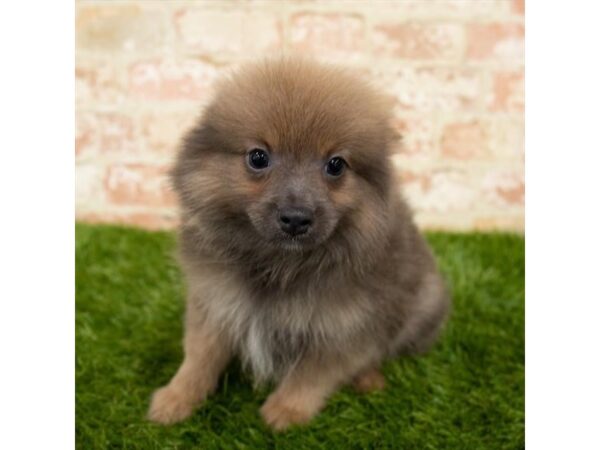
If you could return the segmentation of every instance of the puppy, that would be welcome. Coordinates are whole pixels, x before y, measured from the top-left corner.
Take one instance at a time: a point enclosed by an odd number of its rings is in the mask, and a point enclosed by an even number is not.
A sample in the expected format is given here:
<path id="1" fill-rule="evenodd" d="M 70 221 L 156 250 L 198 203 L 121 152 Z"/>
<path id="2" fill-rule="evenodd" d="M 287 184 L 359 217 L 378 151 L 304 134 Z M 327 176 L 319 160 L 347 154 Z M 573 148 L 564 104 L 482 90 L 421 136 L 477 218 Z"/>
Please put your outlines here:
<path id="1" fill-rule="evenodd" d="M 276 430 L 307 422 L 324 407 L 327 398 L 344 383 L 352 383 L 360 392 L 384 387 L 384 379 L 378 368 L 386 358 L 425 351 L 433 342 L 449 310 L 449 297 L 428 246 L 413 223 L 409 209 L 400 195 L 389 158 L 396 136 L 390 124 L 392 104 L 361 79 L 340 69 L 299 59 L 281 59 L 245 67 L 219 84 L 216 95 L 195 127 L 186 135 L 171 176 L 181 204 L 180 260 L 188 285 L 183 362 L 169 384 L 154 393 L 148 418 L 165 425 L 186 419 L 215 388 L 220 374 L 232 357 L 238 355 L 259 383 L 270 381 L 277 385 L 260 410 L 265 421 Z"/>

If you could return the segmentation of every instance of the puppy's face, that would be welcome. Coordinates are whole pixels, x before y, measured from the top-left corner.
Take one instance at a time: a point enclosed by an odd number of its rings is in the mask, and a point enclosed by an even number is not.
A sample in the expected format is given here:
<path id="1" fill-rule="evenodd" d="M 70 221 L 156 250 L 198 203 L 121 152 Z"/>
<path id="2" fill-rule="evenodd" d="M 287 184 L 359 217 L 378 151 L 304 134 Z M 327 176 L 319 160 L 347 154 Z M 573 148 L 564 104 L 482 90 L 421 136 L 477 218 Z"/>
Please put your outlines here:
<path id="1" fill-rule="evenodd" d="M 296 152 L 284 152 L 266 142 L 259 142 L 249 146 L 244 156 L 244 173 L 239 175 L 243 180 L 248 194 L 244 203 L 244 208 L 255 230 L 263 239 L 279 245 L 286 249 L 300 249 L 320 244 L 329 238 L 338 225 L 341 219 L 360 203 L 361 192 L 357 187 L 358 182 L 353 173 L 349 153 L 346 149 L 334 147 L 329 149 L 306 149 Z"/>
<path id="2" fill-rule="evenodd" d="M 344 72 L 305 63 L 287 61 L 252 68 L 224 82 L 200 123 L 188 136 L 175 173 L 175 180 L 184 206 L 219 228 L 233 233 L 232 242 L 246 240 L 243 245 L 266 246 L 292 251 L 309 249 L 327 242 L 334 233 L 343 233 L 343 227 L 368 227 L 368 223 L 375 223 L 383 208 L 389 187 L 388 145 L 393 137 L 388 124 L 388 110 L 384 101 L 363 83 Z"/>

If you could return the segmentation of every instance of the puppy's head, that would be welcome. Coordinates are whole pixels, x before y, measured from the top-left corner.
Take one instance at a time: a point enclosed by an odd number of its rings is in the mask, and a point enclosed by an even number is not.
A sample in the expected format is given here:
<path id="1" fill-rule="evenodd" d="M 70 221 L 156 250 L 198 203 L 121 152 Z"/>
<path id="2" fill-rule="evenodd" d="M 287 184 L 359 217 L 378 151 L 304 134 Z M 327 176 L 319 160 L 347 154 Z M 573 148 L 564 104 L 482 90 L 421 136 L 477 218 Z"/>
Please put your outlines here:
<path id="1" fill-rule="evenodd" d="M 196 217 L 213 232 L 224 234 L 230 246 L 236 246 L 285 250 L 308 250 L 332 240 L 332 236 L 344 234 L 345 229 L 352 228 L 366 234 L 383 219 L 390 180 L 388 148 L 395 136 L 389 124 L 390 103 L 358 78 L 342 70 L 301 60 L 277 60 L 247 67 L 222 81 L 212 102 L 197 125 L 186 137 L 174 174 L 175 185 L 187 216 Z"/>

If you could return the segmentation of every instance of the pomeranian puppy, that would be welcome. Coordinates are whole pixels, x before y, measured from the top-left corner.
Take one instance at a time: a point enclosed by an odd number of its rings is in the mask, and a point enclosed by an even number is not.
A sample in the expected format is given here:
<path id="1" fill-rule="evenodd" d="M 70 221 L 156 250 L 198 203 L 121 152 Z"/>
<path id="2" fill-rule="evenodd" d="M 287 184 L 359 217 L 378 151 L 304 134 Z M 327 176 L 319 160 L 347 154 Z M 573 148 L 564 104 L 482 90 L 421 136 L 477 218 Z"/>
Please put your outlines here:
<path id="1" fill-rule="evenodd" d="M 379 367 L 386 358 L 425 351 L 435 339 L 449 310 L 449 296 L 427 244 L 414 225 L 409 209 L 402 199 L 389 157 L 396 135 L 390 123 L 392 103 L 359 77 L 338 68 L 298 59 L 279 59 L 244 67 L 218 85 L 216 95 L 182 145 L 171 177 L 181 204 L 180 257 L 188 288 L 184 343 L 185 359 L 169 384 L 154 393 L 148 418 L 165 425 L 186 419 L 216 387 L 219 376 L 233 356 L 239 356 L 258 383 L 270 381 L 277 385 L 260 410 L 265 422 L 277 430 L 307 422 L 324 407 L 327 398 L 344 383 L 352 383 L 360 392 L 382 388 L 385 382 Z"/>

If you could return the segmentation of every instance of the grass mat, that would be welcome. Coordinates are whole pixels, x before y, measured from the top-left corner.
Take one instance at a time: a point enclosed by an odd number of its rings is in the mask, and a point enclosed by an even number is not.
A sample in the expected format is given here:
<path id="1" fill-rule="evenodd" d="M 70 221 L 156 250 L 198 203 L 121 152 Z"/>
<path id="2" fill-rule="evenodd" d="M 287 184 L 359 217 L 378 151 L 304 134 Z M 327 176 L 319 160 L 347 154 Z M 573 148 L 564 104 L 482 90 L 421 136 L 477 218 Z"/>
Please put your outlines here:
<path id="1" fill-rule="evenodd" d="M 505 234 L 427 234 L 443 272 L 452 287 L 454 304 L 451 318 L 438 344 L 427 356 L 390 361 L 382 367 L 388 383 L 384 391 L 363 396 L 346 387 L 334 395 L 323 412 L 306 427 L 275 435 L 263 424 L 258 411 L 269 390 L 253 391 L 249 379 L 234 362 L 222 377 L 217 392 L 186 422 L 170 427 L 157 426 L 144 420 L 151 392 L 168 381 L 182 360 L 181 337 L 185 285 L 173 257 L 176 237 L 170 232 L 149 232 L 121 227 L 76 225 L 76 445 L 82 449 L 124 448 L 131 449 L 301 448 L 344 449 L 394 448 L 411 449 L 511 449 L 524 448 L 524 237 Z"/>

